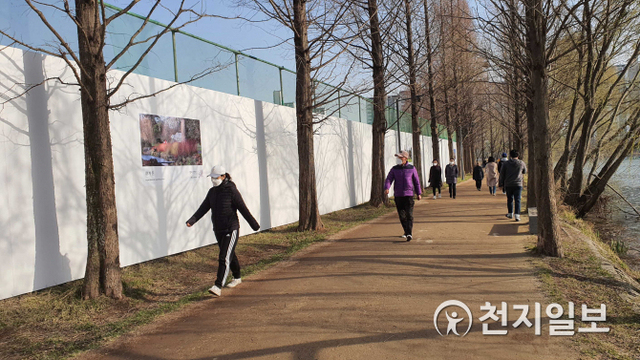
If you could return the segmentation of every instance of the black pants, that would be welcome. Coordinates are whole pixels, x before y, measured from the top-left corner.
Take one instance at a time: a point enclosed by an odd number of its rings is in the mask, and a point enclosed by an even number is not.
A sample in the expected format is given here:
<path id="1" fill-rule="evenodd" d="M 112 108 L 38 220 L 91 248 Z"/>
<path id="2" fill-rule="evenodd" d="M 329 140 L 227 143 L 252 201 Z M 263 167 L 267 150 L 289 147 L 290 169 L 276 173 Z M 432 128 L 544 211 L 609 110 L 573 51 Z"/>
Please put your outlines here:
<path id="1" fill-rule="evenodd" d="M 404 197 L 395 197 L 396 206 L 400 221 L 404 230 L 404 235 L 412 235 L 413 221 L 413 215 L 414 201 L 413 196 L 406 196 Z"/>
<path id="2" fill-rule="evenodd" d="M 449 186 L 449 191 L 450 197 L 456 198 L 456 183 L 450 183 Z"/>
<path id="3" fill-rule="evenodd" d="M 234 230 L 230 232 L 215 232 L 216 237 L 220 250 L 218 262 L 219 261 L 215 285 L 222 289 L 230 269 L 234 278 L 240 278 L 241 274 L 239 262 L 235 253 L 235 249 L 238 237 L 238 230 Z"/>
<path id="4" fill-rule="evenodd" d="M 478 180 L 476 180 L 476 186 L 478 190 L 480 190 L 482 186 L 482 179 Z"/>
<path id="5" fill-rule="evenodd" d="M 436 189 L 437 191 L 437 192 L 441 194 L 441 186 L 434 186 L 432 187 L 433 189 L 433 195 L 436 196 Z"/>

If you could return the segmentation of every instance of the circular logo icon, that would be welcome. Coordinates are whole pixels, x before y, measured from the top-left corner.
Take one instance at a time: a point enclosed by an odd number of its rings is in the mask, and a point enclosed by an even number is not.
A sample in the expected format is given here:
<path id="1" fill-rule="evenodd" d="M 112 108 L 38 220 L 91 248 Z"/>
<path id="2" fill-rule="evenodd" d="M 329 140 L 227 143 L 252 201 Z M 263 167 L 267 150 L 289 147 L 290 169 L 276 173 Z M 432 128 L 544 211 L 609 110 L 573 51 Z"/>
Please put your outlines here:
<path id="1" fill-rule="evenodd" d="M 473 319 L 472 314 L 468 306 L 462 302 L 457 300 L 447 300 L 439 305 L 434 314 L 434 326 L 438 333 L 442 336 L 449 335 L 450 332 L 458 336 L 464 336 L 470 331 L 472 324 Z M 465 320 L 464 314 L 462 317 L 457 317 L 459 316 L 458 312 L 454 311 L 450 313 L 447 311 L 445 311 L 445 315 L 447 319 L 447 330 L 445 335 L 443 335 L 438 326 L 438 318 L 441 312 L 445 309 L 452 306 L 460 308 L 464 310 L 469 320 L 469 323 L 467 329 L 464 334 L 460 335 L 457 330 L 457 326 L 461 321 Z"/>

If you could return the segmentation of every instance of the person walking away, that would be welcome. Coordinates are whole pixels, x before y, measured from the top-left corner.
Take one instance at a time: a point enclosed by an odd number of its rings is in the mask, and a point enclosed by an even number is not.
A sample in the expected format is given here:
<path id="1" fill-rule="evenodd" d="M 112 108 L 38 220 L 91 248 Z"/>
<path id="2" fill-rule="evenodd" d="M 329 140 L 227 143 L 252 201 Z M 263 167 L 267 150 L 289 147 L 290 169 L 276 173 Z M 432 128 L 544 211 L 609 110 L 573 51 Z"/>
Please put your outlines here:
<path id="1" fill-rule="evenodd" d="M 482 183 L 483 178 L 484 180 L 484 172 L 481 161 L 477 161 L 477 165 L 474 167 L 473 172 L 473 178 L 476 182 L 476 186 L 478 191 L 481 191 Z"/>
<path id="2" fill-rule="evenodd" d="M 451 158 L 449 164 L 445 168 L 445 180 L 449 187 L 450 198 L 456 199 L 456 188 L 457 178 L 459 174 L 458 168 L 455 163 L 455 159 Z"/>
<path id="3" fill-rule="evenodd" d="M 413 217 L 414 197 L 414 192 L 417 193 L 417 199 L 421 200 L 422 189 L 417 171 L 413 165 L 408 163 L 409 155 L 407 151 L 402 151 L 396 155 L 398 164 L 391 169 L 385 181 L 385 194 L 388 194 L 392 183 L 394 184 L 394 194 L 396 206 L 400 221 L 404 231 L 403 237 L 408 241 L 412 240 Z"/>
<path id="4" fill-rule="evenodd" d="M 526 164 L 521 160 L 519 160 L 519 153 L 515 150 L 510 150 L 510 157 L 512 158 L 504 163 L 501 169 L 499 181 L 499 185 L 506 192 L 508 213 L 506 215 L 507 218 L 515 218 L 516 221 L 520 221 L 520 207 L 523 184 L 523 176 L 526 172 Z"/>
<path id="5" fill-rule="evenodd" d="M 498 173 L 497 169 L 498 165 L 493 157 L 489 157 L 488 162 L 485 168 L 486 176 L 486 181 L 489 188 L 490 194 L 494 196 L 496 195 L 496 188 L 498 180 Z"/>
<path id="6" fill-rule="evenodd" d="M 218 242 L 219 250 L 217 275 L 215 283 L 208 291 L 215 296 L 220 296 L 223 285 L 231 269 L 233 280 L 228 283 L 227 287 L 234 287 L 241 283 L 241 274 L 239 261 L 235 253 L 239 229 L 239 222 L 237 211 L 241 213 L 254 231 L 258 230 L 260 226 L 246 206 L 241 195 L 236 186 L 231 180 L 231 176 L 227 173 L 223 167 L 218 165 L 213 167 L 209 175 L 213 185 L 208 192 L 203 202 L 194 214 L 186 223 L 187 227 L 191 227 L 210 210 L 214 233 Z"/>
<path id="7" fill-rule="evenodd" d="M 428 181 L 430 185 L 429 186 L 433 188 L 433 199 L 436 200 L 436 189 L 438 198 L 441 198 L 442 176 L 442 169 L 439 165 L 438 160 L 434 159 L 432 167 L 430 169 L 429 177 Z"/>
<path id="8" fill-rule="evenodd" d="M 497 169 L 499 175 L 501 172 L 502 167 L 508 160 L 507 155 L 504 151 L 498 164 L 498 168 Z M 505 194 L 505 191 L 503 187 L 502 189 L 502 193 Z"/>

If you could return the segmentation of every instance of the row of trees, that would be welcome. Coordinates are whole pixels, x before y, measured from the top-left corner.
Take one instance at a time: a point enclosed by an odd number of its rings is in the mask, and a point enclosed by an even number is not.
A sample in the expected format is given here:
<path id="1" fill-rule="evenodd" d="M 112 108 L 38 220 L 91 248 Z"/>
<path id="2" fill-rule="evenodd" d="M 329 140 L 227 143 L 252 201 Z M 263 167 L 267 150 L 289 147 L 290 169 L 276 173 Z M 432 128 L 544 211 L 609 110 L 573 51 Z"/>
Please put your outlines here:
<path id="1" fill-rule="evenodd" d="M 510 130 L 517 148 L 527 147 L 530 170 L 528 204 L 539 208 L 541 227 L 539 246 L 544 253 L 551 255 L 562 255 L 555 212 L 555 198 L 576 209 L 577 216 L 583 217 L 591 211 L 622 162 L 639 144 L 640 97 L 638 73 L 638 57 L 640 53 L 640 3 L 630 0 L 581 0 L 577 1 L 557 0 L 490 0 L 485 2 L 484 13 L 478 20 L 488 41 L 486 46 L 480 50 L 490 63 L 492 73 L 501 85 L 496 97 L 502 99 L 501 104 L 512 121 L 503 121 Z M 521 121 L 523 113 L 526 120 L 526 132 Z"/>
<path id="2" fill-rule="evenodd" d="M 527 151 L 530 170 L 528 206 L 538 205 L 540 218 L 539 249 L 547 255 L 561 256 L 556 209 L 556 192 L 561 189 L 563 201 L 577 208 L 580 216 L 587 214 L 622 161 L 637 146 L 640 133 L 640 107 L 638 103 L 639 5 L 633 0 L 486 0 L 478 10 L 472 12 L 465 0 L 444 1 L 438 0 L 245 0 L 242 5 L 249 6 L 291 30 L 296 66 L 296 108 L 299 170 L 299 231 L 323 229 L 317 201 L 314 153 L 314 131 L 328 116 L 314 111 L 342 95 L 336 91 L 318 91 L 319 79 L 347 85 L 356 68 L 364 68 L 370 86 L 353 90 L 373 93 L 371 205 L 376 206 L 389 202 L 384 193 L 384 138 L 393 120 L 384 118 L 388 92 L 402 91 L 410 101 L 402 107 L 411 115 L 414 163 L 422 177 L 420 136 L 425 126 L 431 127 L 434 157 L 440 160 L 438 125 L 443 123 L 449 135 L 449 153 L 454 154 L 452 134 L 457 132 L 459 163 L 469 170 L 475 159 L 513 148 Z M 104 4 L 97 0 L 62 1 L 60 6 L 24 0 L 54 35 L 57 43 L 48 47 L 22 42 L 19 36 L 2 29 L 0 33 L 26 48 L 63 59 L 73 71 L 76 85 L 80 86 L 85 142 L 88 243 L 89 251 L 83 296 L 91 299 L 103 294 L 115 298 L 122 297 L 109 111 L 128 105 L 135 97 L 114 105 L 110 101 L 162 36 L 211 14 L 203 14 L 179 2 L 168 25 L 151 36 L 139 37 L 162 1 L 155 0 L 138 30 L 132 34 L 127 45 L 107 64 L 103 55 L 107 40 L 107 25 L 133 8 L 140 0 L 131 1 L 124 9 L 108 16 Z M 77 26 L 78 46 L 76 51 L 40 11 L 43 6 L 62 12 Z M 108 74 L 118 59 L 136 46 L 145 47 L 140 58 L 124 75 L 112 80 Z M 6 101 L 14 100 L 39 84 L 30 84 Z M 217 69 L 205 69 L 196 79 Z M 44 81 L 62 81 L 55 77 Z"/>

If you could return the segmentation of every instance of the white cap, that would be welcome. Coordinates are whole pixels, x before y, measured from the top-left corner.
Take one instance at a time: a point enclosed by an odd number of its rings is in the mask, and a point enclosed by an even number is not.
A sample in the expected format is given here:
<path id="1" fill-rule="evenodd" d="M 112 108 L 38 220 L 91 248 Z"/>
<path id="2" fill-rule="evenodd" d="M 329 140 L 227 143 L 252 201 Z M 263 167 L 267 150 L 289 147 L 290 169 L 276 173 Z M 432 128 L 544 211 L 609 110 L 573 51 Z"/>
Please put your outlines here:
<path id="1" fill-rule="evenodd" d="M 209 175 L 208 176 L 208 177 L 217 178 L 220 176 L 225 174 L 226 172 L 226 171 L 223 166 L 217 165 L 215 166 L 213 166 Z"/>

